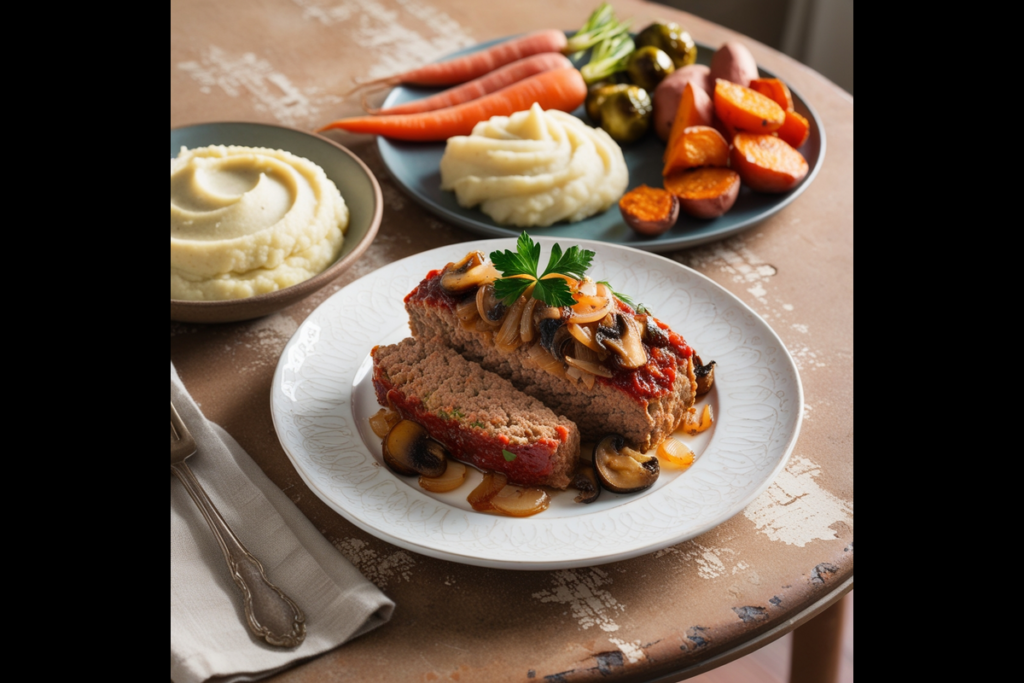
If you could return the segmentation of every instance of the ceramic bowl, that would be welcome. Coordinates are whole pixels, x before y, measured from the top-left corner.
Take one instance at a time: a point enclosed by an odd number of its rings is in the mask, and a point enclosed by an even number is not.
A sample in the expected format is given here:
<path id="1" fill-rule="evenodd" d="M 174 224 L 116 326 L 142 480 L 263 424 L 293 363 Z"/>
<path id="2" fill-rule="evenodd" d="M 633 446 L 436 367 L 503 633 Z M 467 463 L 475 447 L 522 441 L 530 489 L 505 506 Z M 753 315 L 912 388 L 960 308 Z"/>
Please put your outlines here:
<path id="1" fill-rule="evenodd" d="M 216 301 L 171 300 L 171 321 L 202 323 L 234 322 L 265 316 L 297 302 L 330 283 L 350 267 L 366 250 L 376 235 L 381 221 L 383 202 L 379 184 L 367 166 L 350 151 L 341 145 L 317 135 L 286 127 L 256 123 L 234 122 L 212 122 L 171 129 L 171 158 L 177 157 L 181 147 L 194 148 L 217 144 L 280 149 L 305 158 L 319 165 L 337 186 L 350 211 L 350 221 L 341 252 L 337 260 L 324 271 L 306 281 L 272 292 L 243 299 Z"/>

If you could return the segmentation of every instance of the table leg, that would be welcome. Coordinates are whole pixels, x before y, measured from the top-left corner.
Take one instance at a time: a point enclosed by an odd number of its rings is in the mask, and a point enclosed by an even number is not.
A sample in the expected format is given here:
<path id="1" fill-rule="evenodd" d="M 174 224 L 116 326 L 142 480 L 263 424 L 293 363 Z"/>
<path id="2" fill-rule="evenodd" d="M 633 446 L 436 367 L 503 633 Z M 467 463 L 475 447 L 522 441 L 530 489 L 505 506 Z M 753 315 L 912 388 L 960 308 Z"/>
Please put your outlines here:
<path id="1" fill-rule="evenodd" d="M 843 619 L 847 601 L 851 596 L 847 595 L 807 623 L 793 631 L 790 683 L 835 683 L 838 677 L 840 658 L 842 654 Z"/>

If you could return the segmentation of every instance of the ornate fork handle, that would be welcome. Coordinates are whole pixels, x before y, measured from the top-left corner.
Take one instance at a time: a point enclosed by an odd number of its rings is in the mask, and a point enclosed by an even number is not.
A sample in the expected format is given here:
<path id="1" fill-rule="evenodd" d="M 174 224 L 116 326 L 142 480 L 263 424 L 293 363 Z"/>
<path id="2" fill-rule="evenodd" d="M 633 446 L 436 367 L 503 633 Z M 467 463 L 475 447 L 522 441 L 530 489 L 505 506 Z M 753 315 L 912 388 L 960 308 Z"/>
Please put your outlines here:
<path id="1" fill-rule="evenodd" d="M 200 509 L 218 541 L 233 579 L 243 594 L 246 620 L 253 633 L 272 645 L 282 647 L 296 647 L 305 639 L 305 618 L 299 607 L 277 587 L 269 581 L 260 562 L 247 550 L 230 529 L 187 465 L 182 462 L 171 465 L 172 472 L 177 476 Z"/>

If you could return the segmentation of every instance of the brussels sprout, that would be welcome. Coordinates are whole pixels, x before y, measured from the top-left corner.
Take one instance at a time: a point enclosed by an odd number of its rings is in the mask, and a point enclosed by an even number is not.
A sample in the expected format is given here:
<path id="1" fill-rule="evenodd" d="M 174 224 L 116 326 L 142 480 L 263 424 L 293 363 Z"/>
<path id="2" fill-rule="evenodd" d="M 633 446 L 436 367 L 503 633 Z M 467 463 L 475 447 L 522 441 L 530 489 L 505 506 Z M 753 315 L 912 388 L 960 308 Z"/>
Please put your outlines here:
<path id="1" fill-rule="evenodd" d="M 646 90 L 638 86 L 627 86 L 626 88 L 609 93 L 600 106 L 601 127 L 617 142 L 624 143 L 634 142 L 643 136 L 650 126 L 653 107 L 651 99 Z"/>
<path id="2" fill-rule="evenodd" d="M 611 93 L 628 89 L 630 86 L 626 84 L 610 82 L 606 80 L 596 84 L 589 89 L 585 102 L 585 108 L 588 116 L 595 125 L 600 125 L 601 119 L 600 108 L 607 96 Z"/>
<path id="3" fill-rule="evenodd" d="M 645 46 L 636 50 L 630 58 L 627 69 L 633 83 L 651 91 L 666 77 L 675 71 L 675 66 L 668 54 L 655 46 Z"/>
<path id="4" fill-rule="evenodd" d="M 689 33 L 673 22 L 651 24 L 638 35 L 635 41 L 637 47 L 648 46 L 654 46 L 665 52 L 673 61 L 677 69 L 696 63 L 698 48 Z"/>

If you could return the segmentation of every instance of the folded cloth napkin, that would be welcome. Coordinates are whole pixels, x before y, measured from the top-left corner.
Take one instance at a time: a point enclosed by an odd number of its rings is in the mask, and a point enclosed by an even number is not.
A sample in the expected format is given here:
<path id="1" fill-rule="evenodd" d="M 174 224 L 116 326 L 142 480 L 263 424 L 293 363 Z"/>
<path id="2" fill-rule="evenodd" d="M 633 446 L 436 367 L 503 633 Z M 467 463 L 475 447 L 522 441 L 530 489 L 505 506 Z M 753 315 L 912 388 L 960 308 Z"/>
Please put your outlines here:
<path id="1" fill-rule="evenodd" d="M 395 605 L 330 544 L 225 430 L 206 420 L 171 365 L 171 400 L 198 445 L 198 452 L 187 463 L 237 537 L 261 563 L 269 579 L 296 603 L 305 613 L 306 635 L 304 642 L 294 649 L 275 648 L 252 635 L 245 623 L 241 595 L 230 576 L 222 552 L 201 513 L 177 478 L 171 476 L 171 679 L 176 683 L 197 683 L 213 676 L 223 676 L 225 681 L 251 681 L 266 677 L 303 659 L 328 651 L 388 621 Z"/>

